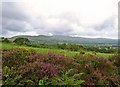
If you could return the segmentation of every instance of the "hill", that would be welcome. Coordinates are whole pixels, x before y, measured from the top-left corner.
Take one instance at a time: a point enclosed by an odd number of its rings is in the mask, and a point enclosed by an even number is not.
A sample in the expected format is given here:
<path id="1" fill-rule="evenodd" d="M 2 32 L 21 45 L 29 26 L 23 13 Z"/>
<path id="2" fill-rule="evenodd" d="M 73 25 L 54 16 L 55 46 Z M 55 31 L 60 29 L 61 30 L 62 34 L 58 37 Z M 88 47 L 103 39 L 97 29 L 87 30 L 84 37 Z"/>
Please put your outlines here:
<path id="1" fill-rule="evenodd" d="M 15 36 L 10 39 L 12 39 L 19 38 L 17 37 L 22 37 L 30 39 L 32 43 L 39 43 L 54 44 L 58 44 L 59 42 L 59 44 L 63 43 L 67 43 L 80 44 L 98 44 L 102 43 L 109 44 L 117 44 L 118 42 L 118 40 L 116 39 L 102 38 L 91 38 L 77 37 L 65 36 L 59 35 L 49 36 L 41 35 L 35 36 L 25 35 L 21 35 L 19 36 Z"/>

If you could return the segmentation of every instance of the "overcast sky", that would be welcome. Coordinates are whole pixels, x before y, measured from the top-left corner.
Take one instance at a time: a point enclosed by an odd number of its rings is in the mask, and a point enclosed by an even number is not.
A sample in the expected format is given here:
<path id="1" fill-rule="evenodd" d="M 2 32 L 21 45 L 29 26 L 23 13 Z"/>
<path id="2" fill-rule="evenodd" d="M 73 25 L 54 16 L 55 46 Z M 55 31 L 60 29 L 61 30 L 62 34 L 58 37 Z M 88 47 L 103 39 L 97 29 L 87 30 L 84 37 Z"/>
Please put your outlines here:
<path id="1" fill-rule="evenodd" d="M 20 2 L 21 1 L 11 0 L 3 0 L 2 3 L 2 15 L 0 13 L 0 20 L 2 16 L 2 23 L 0 25 L 2 25 L 2 35 L 0 36 L 10 37 L 18 35 L 64 35 L 85 37 L 96 38 L 117 38 L 118 36 L 118 1 L 120 0 L 24 0 Z"/>

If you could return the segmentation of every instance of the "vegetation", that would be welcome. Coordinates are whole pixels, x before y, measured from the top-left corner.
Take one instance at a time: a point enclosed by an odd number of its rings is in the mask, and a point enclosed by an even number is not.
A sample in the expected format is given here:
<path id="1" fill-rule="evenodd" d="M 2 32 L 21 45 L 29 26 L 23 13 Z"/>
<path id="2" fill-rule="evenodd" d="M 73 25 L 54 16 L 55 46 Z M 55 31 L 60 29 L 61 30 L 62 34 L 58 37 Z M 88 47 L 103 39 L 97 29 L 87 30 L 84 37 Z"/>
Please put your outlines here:
<path id="1" fill-rule="evenodd" d="M 62 44 L 60 43 L 64 44 L 62 43 L 75 44 L 95 44 L 93 43 L 99 44 L 101 43 L 106 44 L 104 43 L 109 44 L 117 44 L 118 43 L 117 39 L 109 39 L 101 38 L 97 38 L 93 39 L 95 38 L 89 38 L 79 37 L 75 37 L 60 35 L 47 36 L 43 35 L 33 36 L 25 35 L 19 35 L 21 36 L 17 36 L 13 37 L 13 39 L 18 38 L 26 38 L 30 39 L 32 43 L 37 44 L 45 44 L 43 43 L 50 44 Z"/>
<path id="2" fill-rule="evenodd" d="M 119 56 L 120 56 L 117 52 L 117 50 L 109 48 L 110 49 L 100 49 L 96 47 L 82 46 L 84 45 L 74 44 L 33 44 L 26 38 L 18 38 L 13 41 L 14 42 L 9 43 L 3 42 L 2 47 L 0 50 L 2 53 L 2 63 L 3 61 L 2 70 L 3 68 L 2 83 L 4 85 L 12 85 L 16 86 L 20 85 L 21 86 L 40 85 L 44 86 L 47 85 L 77 85 L 82 86 L 93 85 L 114 86 L 119 86 L 120 84 L 120 63 L 119 65 L 120 60 Z"/>
<path id="3" fill-rule="evenodd" d="M 25 38 L 17 38 L 12 42 L 14 42 L 19 45 L 29 45 L 30 43 L 29 39 Z"/>
<path id="4" fill-rule="evenodd" d="M 54 49 L 52 48 L 57 49 L 61 49 L 71 51 L 82 51 L 80 50 L 90 51 L 104 53 L 116 53 L 117 52 L 117 48 L 110 48 L 106 49 L 104 48 L 100 48 L 92 46 L 91 47 L 78 44 L 67 44 L 63 43 L 65 44 L 29 44 L 28 46 L 32 47 L 41 48 L 49 48 Z"/>
<path id="5" fill-rule="evenodd" d="M 82 85 L 111 85 L 113 86 L 118 85 L 118 78 L 120 73 L 117 71 L 119 67 L 120 66 L 115 63 L 110 61 L 111 60 L 115 57 L 110 58 L 110 60 L 95 55 L 85 54 L 80 54 L 73 56 L 66 56 L 63 54 L 55 54 L 50 52 L 46 54 L 37 53 L 33 50 L 27 50 L 23 48 L 14 48 L 16 49 L 6 50 L 2 50 L 3 64 L 3 83 L 4 85 L 12 83 L 14 85 L 19 85 L 17 84 L 26 85 L 30 85 L 28 84 L 36 85 L 40 84 L 49 85 Z"/>
<path id="6" fill-rule="evenodd" d="M 10 43 L 10 41 L 6 38 L 2 38 L 2 42 L 6 43 Z"/>
<path id="7" fill-rule="evenodd" d="M 44 54 L 50 52 L 57 54 L 61 53 L 65 53 L 64 54 L 69 56 L 73 56 L 80 53 L 81 54 L 94 54 L 99 56 L 103 56 L 103 57 L 107 58 L 112 55 L 114 54 L 112 53 L 102 53 L 91 51 L 84 50 L 76 51 L 62 50 L 64 49 L 51 48 L 51 46 L 47 47 L 49 48 L 35 47 L 23 45 L 19 46 L 21 45 L 10 44 L 4 43 L 2 45 L 2 49 L 7 49 L 20 48 L 30 49 L 34 49 L 35 51 L 35 52 L 39 53 L 43 53 Z"/>

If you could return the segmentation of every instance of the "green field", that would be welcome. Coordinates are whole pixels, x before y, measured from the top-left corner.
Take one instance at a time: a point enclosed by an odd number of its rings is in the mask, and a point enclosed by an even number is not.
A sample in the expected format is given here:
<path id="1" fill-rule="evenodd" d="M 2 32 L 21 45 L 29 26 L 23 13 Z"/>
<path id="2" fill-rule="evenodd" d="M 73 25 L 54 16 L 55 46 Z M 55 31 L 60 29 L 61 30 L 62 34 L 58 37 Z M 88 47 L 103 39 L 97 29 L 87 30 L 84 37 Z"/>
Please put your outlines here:
<path id="1" fill-rule="evenodd" d="M 32 49 L 39 53 L 45 53 L 52 52 L 57 54 L 62 53 L 66 55 L 71 55 L 69 56 L 73 55 L 78 54 L 81 52 L 75 51 L 71 51 L 59 49 L 55 49 L 43 48 L 30 47 L 26 46 L 21 46 L 13 44 L 3 43 L 2 46 L 0 42 L 1 48 L 2 49 L 6 49 L 19 48 Z M 110 56 L 114 54 L 106 53 L 96 53 L 96 55 L 105 57 L 109 57 Z M 84 51 L 86 55 L 87 54 L 95 54 L 91 51 Z"/>

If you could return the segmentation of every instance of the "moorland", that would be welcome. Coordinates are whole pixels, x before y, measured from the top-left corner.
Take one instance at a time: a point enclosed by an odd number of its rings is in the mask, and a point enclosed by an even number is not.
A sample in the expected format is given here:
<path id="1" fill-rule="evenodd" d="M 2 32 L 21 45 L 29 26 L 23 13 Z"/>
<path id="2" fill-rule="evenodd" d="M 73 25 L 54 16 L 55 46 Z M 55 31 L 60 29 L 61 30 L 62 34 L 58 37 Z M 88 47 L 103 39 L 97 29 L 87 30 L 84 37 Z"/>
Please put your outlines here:
<path id="1" fill-rule="evenodd" d="M 0 50 L 2 54 L 2 84 L 5 85 L 13 85 L 17 86 L 19 85 L 23 86 L 36 85 L 44 85 L 42 86 L 49 85 L 76 85 L 83 86 L 83 87 L 88 85 L 102 85 L 107 86 L 105 85 L 114 86 L 120 86 L 120 57 L 118 53 L 118 47 L 117 40 L 112 39 L 98 38 L 96 39 L 71 37 L 63 36 L 45 36 L 42 35 L 38 36 L 18 36 L 10 38 L 6 38 L 2 37 L 0 41 L 1 46 Z"/>

